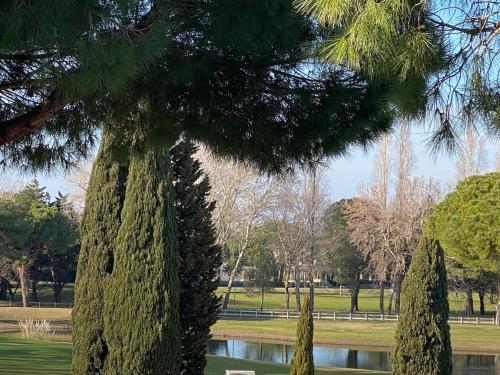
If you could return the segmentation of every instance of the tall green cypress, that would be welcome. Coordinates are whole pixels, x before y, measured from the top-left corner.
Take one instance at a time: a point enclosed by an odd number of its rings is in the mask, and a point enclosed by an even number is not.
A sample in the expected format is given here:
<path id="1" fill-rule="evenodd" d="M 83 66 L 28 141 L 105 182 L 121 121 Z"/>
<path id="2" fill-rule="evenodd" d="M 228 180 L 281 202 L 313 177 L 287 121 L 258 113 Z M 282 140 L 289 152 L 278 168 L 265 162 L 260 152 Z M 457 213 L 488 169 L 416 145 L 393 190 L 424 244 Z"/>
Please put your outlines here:
<path id="1" fill-rule="evenodd" d="M 437 375 L 448 375 L 452 373 L 452 355 L 448 320 L 449 314 L 447 278 L 443 251 L 437 239 L 423 237 L 413 259 L 402 286 L 402 306 L 396 334 L 396 342 L 392 357 L 392 367 L 394 375 L 412 375 L 416 374 Z"/>
<path id="2" fill-rule="evenodd" d="M 294 354 L 290 366 L 289 375 L 314 375 L 313 348 L 313 338 L 314 328 L 312 312 L 312 308 L 309 297 L 307 295 L 303 301 L 301 311 L 297 325 L 297 335 Z"/>
<path id="3" fill-rule="evenodd" d="M 105 364 L 105 374 L 178 375 L 180 370 L 179 294 L 177 235 L 175 225 L 174 203 L 169 156 L 168 151 L 148 149 L 131 157 L 121 224 L 116 241 L 116 248 L 113 271 L 105 293 L 104 319 L 105 325 L 104 333 L 108 343 L 109 352 Z"/>
<path id="4" fill-rule="evenodd" d="M 121 222 L 121 212 L 124 198 L 127 173 L 127 166 L 112 160 L 110 156 L 113 145 L 113 139 L 106 130 L 103 135 L 101 146 L 94 164 L 88 188 L 85 208 L 81 225 L 81 247 L 77 271 L 75 295 L 75 306 L 73 310 L 73 354 L 72 365 L 73 375 L 101 374 L 107 350 L 107 343 L 103 336 L 104 327 L 103 316 L 104 292 L 113 268 L 114 250 L 114 244 Z"/>
<path id="5" fill-rule="evenodd" d="M 190 141 L 182 141 L 171 150 L 174 181 L 175 205 L 180 261 L 179 275 L 180 279 L 180 316 L 182 352 L 181 375 L 203 375 L 206 364 L 206 356 L 207 344 L 210 337 L 210 327 L 217 321 L 220 298 L 215 295 L 218 283 L 218 270 L 222 264 L 221 249 L 216 243 L 216 232 L 211 220 L 211 215 L 215 205 L 207 200 L 210 188 L 208 177 L 203 172 L 198 161 L 193 158 L 196 148 Z"/>

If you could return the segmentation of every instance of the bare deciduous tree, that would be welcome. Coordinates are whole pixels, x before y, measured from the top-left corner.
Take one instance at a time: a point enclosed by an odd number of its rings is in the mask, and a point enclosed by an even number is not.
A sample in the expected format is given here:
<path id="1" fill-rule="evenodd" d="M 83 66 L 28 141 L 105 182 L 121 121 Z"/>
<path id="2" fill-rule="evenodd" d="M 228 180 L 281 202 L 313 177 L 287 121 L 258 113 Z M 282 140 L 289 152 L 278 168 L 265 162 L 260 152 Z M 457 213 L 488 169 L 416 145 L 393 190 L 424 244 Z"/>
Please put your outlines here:
<path id="1" fill-rule="evenodd" d="M 255 168 L 241 163 L 215 158 L 206 148 L 200 147 L 197 157 L 202 162 L 202 167 L 210 178 L 212 184 L 210 198 L 217 203 L 213 215 L 213 220 L 217 230 L 217 239 L 220 246 L 225 246 L 230 238 L 236 250 L 236 261 L 230 273 L 226 292 L 223 299 L 222 308 L 226 310 L 233 284 L 236 277 L 240 271 L 243 260 L 250 246 L 250 236 L 253 229 L 267 217 L 271 206 L 272 194 L 274 190 L 274 179 L 260 174 Z"/>
<path id="2" fill-rule="evenodd" d="M 479 136 L 474 128 L 471 126 L 467 128 L 465 140 L 458 154 L 456 169 L 456 176 L 458 181 L 461 181 L 471 176 L 484 173 L 487 168 L 487 162 L 486 141 L 483 137 Z"/>
<path id="3" fill-rule="evenodd" d="M 424 225 L 434 206 L 441 198 L 441 187 L 435 180 L 411 176 L 415 160 L 412 149 L 408 129 L 403 126 L 400 130 L 398 140 L 396 144 L 396 157 L 392 164 L 390 153 L 390 139 L 383 139 L 380 145 L 375 163 L 374 174 L 370 187 L 361 186 L 358 191 L 358 197 L 346 203 L 344 209 L 351 234 L 351 243 L 362 251 L 368 260 L 374 275 L 381 285 L 380 306 L 383 312 L 383 283 L 389 278 L 393 285 L 393 291 L 389 303 L 389 313 L 392 308 L 392 295 L 396 297 L 396 312 L 399 312 L 400 296 L 400 287 L 405 273 L 421 236 Z M 392 169 L 395 175 L 393 191 L 389 192 L 390 186 L 388 182 Z"/>

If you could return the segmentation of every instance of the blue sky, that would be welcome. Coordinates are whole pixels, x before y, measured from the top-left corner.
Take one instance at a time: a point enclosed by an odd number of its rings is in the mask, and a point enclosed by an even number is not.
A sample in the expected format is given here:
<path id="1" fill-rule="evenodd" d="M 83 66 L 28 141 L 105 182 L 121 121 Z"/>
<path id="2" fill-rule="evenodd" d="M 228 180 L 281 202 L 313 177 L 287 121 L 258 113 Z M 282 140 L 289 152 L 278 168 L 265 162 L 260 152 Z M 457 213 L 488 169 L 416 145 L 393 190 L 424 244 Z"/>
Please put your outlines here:
<path id="1" fill-rule="evenodd" d="M 357 186 L 361 183 L 368 183 L 370 180 L 375 150 L 374 146 L 368 152 L 360 148 L 353 148 L 348 156 L 330 161 L 326 176 L 327 180 L 327 189 L 331 199 L 336 200 L 355 196 Z M 417 165 L 413 175 L 418 176 L 432 177 L 439 180 L 443 186 L 449 182 L 453 183 L 455 179 L 455 166 L 456 162 L 454 157 L 446 154 L 431 155 L 430 151 L 426 145 L 428 134 L 417 128 L 412 131 L 412 141 L 417 161 Z M 63 174 L 57 173 L 52 175 L 40 174 L 36 176 L 42 185 L 46 187 L 52 197 L 60 190 L 64 193 L 68 192 Z M 500 151 L 500 143 L 487 143 L 489 170 L 494 170 L 495 153 Z M 27 182 L 32 179 L 32 175 L 19 176 L 14 172 L 10 172 L 10 178 L 18 180 L 22 180 Z M 9 176 L 9 172 L 2 174 Z"/>

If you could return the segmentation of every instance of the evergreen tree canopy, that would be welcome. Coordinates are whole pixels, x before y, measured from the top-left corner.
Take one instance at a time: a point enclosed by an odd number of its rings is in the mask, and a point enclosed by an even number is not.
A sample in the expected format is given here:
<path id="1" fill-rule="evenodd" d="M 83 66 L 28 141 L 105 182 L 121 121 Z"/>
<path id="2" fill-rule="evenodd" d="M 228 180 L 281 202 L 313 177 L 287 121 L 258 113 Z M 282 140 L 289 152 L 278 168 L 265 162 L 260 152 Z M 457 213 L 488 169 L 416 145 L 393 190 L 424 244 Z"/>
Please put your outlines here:
<path id="1" fill-rule="evenodd" d="M 50 196 L 39 186 L 36 180 L 10 197 L 0 199 L 0 255 L 9 260 L 15 269 L 20 282 L 23 301 L 23 306 L 28 306 L 29 302 L 27 286 L 27 272 L 40 255 L 63 253 L 76 242 L 77 236 L 76 226 L 56 202 L 50 202 Z"/>
<path id="2" fill-rule="evenodd" d="M 138 126 L 142 127 L 147 141 L 170 145 L 184 131 L 188 137 L 204 142 L 220 154 L 253 161 L 266 168 L 275 169 L 289 162 L 306 161 L 319 155 L 336 155 L 344 152 L 350 144 L 365 144 L 391 127 L 391 112 L 384 97 L 385 88 L 373 88 L 359 75 L 336 66 L 323 66 L 307 57 L 309 48 L 322 38 L 322 31 L 307 18 L 296 14 L 289 0 L 241 1 L 219 0 L 195 1 L 187 5 L 180 1 L 144 1 L 138 0 L 69 2 L 60 0 L 5 3 L 0 9 L 0 63 L 4 68 L 0 76 L 0 141 L 3 164 L 15 163 L 25 167 L 50 167 L 60 163 L 67 165 L 88 152 L 96 137 L 96 131 L 110 116 L 115 119 L 111 131 L 121 136 L 127 149 Z"/>
<path id="3" fill-rule="evenodd" d="M 210 328 L 216 321 L 218 317 L 218 307 L 220 299 L 215 293 L 218 285 L 218 271 L 222 264 L 221 249 L 216 243 L 216 233 L 210 217 L 216 203 L 207 201 L 210 188 L 209 178 L 203 173 L 199 162 L 193 158 L 196 148 L 191 142 L 182 141 L 171 150 L 175 201 L 175 212 L 178 235 L 179 258 L 180 300 L 179 304 L 180 314 L 182 357 L 180 373 L 184 375 L 203 375 L 206 364 L 205 356 L 210 335 Z"/>
<path id="4" fill-rule="evenodd" d="M 300 315 L 297 324 L 297 334 L 293 358 L 290 365 L 289 372 L 290 375 L 314 375 L 313 346 L 313 341 L 314 327 L 311 302 L 309 296 L 305 296 L 303 300 Z"/>
<path id="5" fill-rule="evenodd" d="M 323 220 L 323 225 L 320 239 L 321 251 L 323 257 L 326 263 L 333 273 L 336 281 L 353 287 L 356 281 L 355 278 L 366 266 L 366 261 L 363 256 L 350 242 L 350 235 L 343 212 L 343 206 L 346 200 L 342 200 L 333 204 L 326 210 Z"/>
<path id="6" fill-rule="evenodd" d="M 435 145 L 454 147 L 456 135 L 465 121 L 474 120 L 474 126 L 482 126 L 494 136 L 500 136 L 500 97 L 498 75 L 495 60 L 499 51 L 498 36 L 500 15 L 497 2 L 490 0 L 473 0 L 469 1 L 437 0 L 419 1 L 409 0 L 374 1 L 358 0 L 295 0 L 294 2 L 301 13 L 311 15 L 320 24 L 330 28 L 331 32 L 318 51 L 324 61 L 345 65 L 353 70 L 366 73 L 372 82 L 391 85 L 390 100 L 395 103 L 403 116 L 414 116 L 429 113 L 439 125 L 434 134 Z M 482 121 L 477 121 L 479 115 Z"/>
<path id="7" fill-rule="evenodd" d="M 84 211 L 81 226 L 81 248 L 78 261 L 77 275 L 75 285 L 75 306 L 72 312 L 73 342 L 72 371 L 74 375 L 100 374 L 103 370 L 106 356 L 108 352 L 107 341 L 103 336 L 104 330 L 104 319 L 103 314 L 104 296 L 113 268 L 115 253 L 115 242 L 121 223 L 121 216 L 123 204 L 125 197 L 125 188 L 128 171 L 128 167 L 113 160 L 110 150 L 114 139 L 108 132 L 104 131 L 100 149 L 93 167 L 87 191 Z"/>
<path id="8" fill-rule="evenodd" d="M 438 205 L 429 220 L 426 231 L 432 235 L 438 238 L 445 252 L 466 266 L 487 271 L 497 272 L 500 268 L 500 173 L 492 173 L 481 176 L 473 176 L 458 184 L 455 190 L 448 195 L 443 202 Z"/>
<path id="9" fill-rule="evenodd" d="M 447 278 L 443 251 L 437 240 L 424 237 L 420 243 L 404 280 L 402 288 L 402 296 L 403 300 L 396 335 L 396 344 L 391 358 L 393 375 L 412 375 L 416 374 L 437 375 L 452 375 L 452 355 L 448 319 L 449 315 Z"/>

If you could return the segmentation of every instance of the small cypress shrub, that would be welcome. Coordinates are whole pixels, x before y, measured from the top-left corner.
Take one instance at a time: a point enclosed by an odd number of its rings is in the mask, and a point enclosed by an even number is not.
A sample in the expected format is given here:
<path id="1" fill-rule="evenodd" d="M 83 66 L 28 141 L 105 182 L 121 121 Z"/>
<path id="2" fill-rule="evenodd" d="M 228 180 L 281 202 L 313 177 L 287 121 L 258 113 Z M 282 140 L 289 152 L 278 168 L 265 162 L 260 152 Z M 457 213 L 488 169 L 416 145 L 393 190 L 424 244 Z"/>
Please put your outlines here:
<path id="1" fill-rule="evenodd" d="M 313 350 L 313 336 L 314 328 L 311 304 L 308 296 L 306 296 L 303 301 L 301 311 L 297 325 L 297 335 L 294 354 L 291 362 L 289 371 L 290 375 L 314 375 Z"/>
<path id="2" fill-rule="evenodd" d="M 103 336 L 104 328 L 103 316 L 104 292 L 113 266 L 114 244 L 121 221 L 121 212 L 124 198 L 127 173 L 127 166 L 119 163 L 111 158 L 111 149 L 113 145 L 113 141 L 108 132 L 104 131 L 100 149 L 92 169 L 80 231 L 81 235 L 81 248 L 79 256 L 75 286 L 75 306 L 72 313 L 73 337 L 73 347 L 72 370 L 74 375 L 101 374 L 103 370 L 105 358 L 107 351 L 107 343 Z"/>
<path id="3" fill-rule="evenodd" d="M 396 334 L 396 342 L 392 357 L 392 369 L 394 375 L 413 375 L 417 374 L 434 375 L 452 375 L 452 356 L 448 318 L 449 314 L 447 278 L 443 251 L 437 239 L 423 237 L 418 247 L 403 283 L 402 292 L 402 306 Z"/>
<path id="4" fill-rule="evenodd" d="M 175 224 L 174 203 L 169 151 L 149 149 L 131 157 L 121 224 L 117 237 L 113 271 L 105 292 L 104 320 L 106 337 L 109 351 L 105 364 L 105 374 L 179 375 L 181 359 L 179 315 L 179 289 L 177 235 Z"/>
<path id="5" fill-rule="evenodd" d="M 198 161 L 192 157 L 196 150 L 194 145 L 187 141 L 182 141 L 171 150 L 174 182 L 176 220 L 177 224 L 180 262 L 179 274 L 180 280 L 180 317 L 182 352 L 181 375 L 203 375 L 206 364 L 206 353 L 208 341 L 210 337 L 210 327 L 217 321 L 220 298 L 215 295 L 218 283 L 218 270 L 222 263 L 220 246 L 216 245 L 216 233 L 210 216 L 216 204 L 207 201 L 210 188 L 208 177 L 204 174 Z"/>

